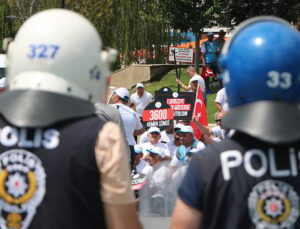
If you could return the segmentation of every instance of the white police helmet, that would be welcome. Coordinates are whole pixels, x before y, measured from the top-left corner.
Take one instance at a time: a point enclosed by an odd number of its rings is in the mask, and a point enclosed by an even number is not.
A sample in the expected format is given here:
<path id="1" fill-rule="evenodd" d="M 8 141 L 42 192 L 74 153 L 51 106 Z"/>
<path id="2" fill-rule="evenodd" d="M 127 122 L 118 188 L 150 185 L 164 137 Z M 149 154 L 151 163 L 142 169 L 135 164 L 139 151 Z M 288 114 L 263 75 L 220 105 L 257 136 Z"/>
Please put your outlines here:
<path id="1" fill-rule="evenodd" d="M 40 12 L 32 16 L 22 25 L 17 34 L 15 39 L 10 45 L 8 49 L 7 62 L 7 76 L 9 88 L 5 95 L 0 98 L 0 112 L 8 122 L 21 127 L 33 127 L 44 126 L 68 119 L 83 117 L 94 113 L 94 105 L 90 102 L 97 102 L 105 92 L 107 85 L 107 79 L 110 75 L 109 64 L 113 59 L 116 54 L 112 51 L 102 51 L 102 44 L 101 39 L 93 25 L 84 17 L 74 12 L 61 9 L 53 9 Z M 27 103 L 26 107 L 24 104 L 25 100 Z"/>
<path id="2" fill-rule="evenodd" d="M 9 48 L 8 55 L 8 72 L 9 90 L 28 89 L 42 90 L 80 98 L 84 100 L 89 100 L 93 102 L 97 102 L 107 86 L 106 80 L 110 73 L 107 62 L 108 54 L 102 51 L 102 42 L 94 26 L 86 19 L 82 16 L 71 11 L 58 9 L 53 9 L 38 13 L 27 20 L 21 27 Z"/>

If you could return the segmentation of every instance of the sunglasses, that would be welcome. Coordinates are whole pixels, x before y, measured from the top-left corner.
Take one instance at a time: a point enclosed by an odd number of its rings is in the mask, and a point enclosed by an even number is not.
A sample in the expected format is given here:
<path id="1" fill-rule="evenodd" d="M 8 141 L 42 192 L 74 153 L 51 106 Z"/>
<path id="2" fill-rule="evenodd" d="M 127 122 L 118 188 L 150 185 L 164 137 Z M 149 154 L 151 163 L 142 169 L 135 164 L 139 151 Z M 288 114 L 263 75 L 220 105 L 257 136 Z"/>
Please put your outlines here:
<path id="1" fill-rule="evenodd" d="M 221 122 L 223 120 L 221 119 L 216 119 L 215 122 Z"/>

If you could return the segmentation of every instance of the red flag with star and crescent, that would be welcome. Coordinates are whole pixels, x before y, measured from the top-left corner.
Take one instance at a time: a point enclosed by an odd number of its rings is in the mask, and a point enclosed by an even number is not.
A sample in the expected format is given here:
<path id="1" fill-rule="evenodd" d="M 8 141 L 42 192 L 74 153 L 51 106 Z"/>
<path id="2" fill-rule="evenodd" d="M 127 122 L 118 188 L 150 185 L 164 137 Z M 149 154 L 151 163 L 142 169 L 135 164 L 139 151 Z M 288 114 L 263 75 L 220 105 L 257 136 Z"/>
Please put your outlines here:
<path id="1" fill-rule="evenodd" d="M 198 120 L 202 125 L 207 126 L 208 126 L 208 123 L 206 111 L 206 107 L 204 101 L 204 100 L 201 89 L 198 85 L 196 96 L 195 104 L 194 109 L 193 116 L 198 118 Z M 201 138 L 203 134 L 202 133 L 199 129 L 194 123 L 195 122 L 191 122 L 191 125 L 194 131 L 194 136 L 198 139 L 200 139 Z"/>

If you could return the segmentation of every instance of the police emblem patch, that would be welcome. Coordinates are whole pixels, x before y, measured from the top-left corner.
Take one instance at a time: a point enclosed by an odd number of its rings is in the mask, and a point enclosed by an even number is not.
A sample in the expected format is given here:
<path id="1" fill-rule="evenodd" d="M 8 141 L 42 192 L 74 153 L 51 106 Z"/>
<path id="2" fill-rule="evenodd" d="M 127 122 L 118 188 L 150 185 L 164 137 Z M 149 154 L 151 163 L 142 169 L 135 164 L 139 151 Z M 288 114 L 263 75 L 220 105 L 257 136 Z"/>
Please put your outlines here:
<path id="1" fill-rule="evenodd" d="M 284 182 L 275 180 L 266 180 L 254 186 L 248 198 L 248 208 L 252 222 L 255 224 L 257 229 L 284 229 L 293 228 L 293 226 L 299 216 L 299 197 L 290 185 Z"/>
<path id="2" fill-rule="evenodd" d="M 0 228 L 27 229 L 36 211 L 36 209 L 43 199 L 45 192 L 45 179 L 46 177 L 44 169 L 39 158 L 30 152 L 20 149 L 12 149 L 0 155 Z"/>

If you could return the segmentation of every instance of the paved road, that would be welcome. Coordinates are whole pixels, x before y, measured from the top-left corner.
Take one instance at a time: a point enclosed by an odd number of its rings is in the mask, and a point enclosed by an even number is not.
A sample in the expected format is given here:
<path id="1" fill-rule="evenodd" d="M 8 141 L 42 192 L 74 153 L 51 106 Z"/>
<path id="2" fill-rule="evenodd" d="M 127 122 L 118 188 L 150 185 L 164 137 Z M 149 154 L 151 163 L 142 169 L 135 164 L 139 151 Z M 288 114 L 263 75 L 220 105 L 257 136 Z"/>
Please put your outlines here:
<path id="1" fill-rule="evenodd" d="M 143 225 L 144 229 L 168 229 L 170 225 L 171 219 L 171 217 L 140 217 L 140 219 Z"/>

